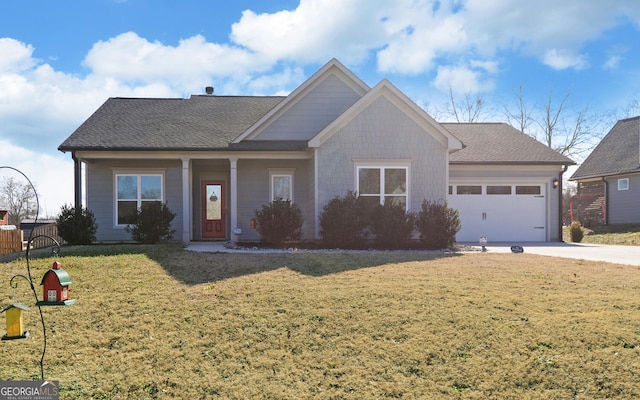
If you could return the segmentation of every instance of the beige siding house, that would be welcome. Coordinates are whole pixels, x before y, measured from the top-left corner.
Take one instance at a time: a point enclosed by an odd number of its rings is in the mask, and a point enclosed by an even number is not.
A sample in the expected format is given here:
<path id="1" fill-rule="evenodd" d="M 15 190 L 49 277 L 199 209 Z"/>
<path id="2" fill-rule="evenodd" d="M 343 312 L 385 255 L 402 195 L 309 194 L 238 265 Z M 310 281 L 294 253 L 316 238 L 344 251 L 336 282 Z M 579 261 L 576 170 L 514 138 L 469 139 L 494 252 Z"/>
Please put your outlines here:
<path id="1" fill-rule="evenodd" d="M 502 201 L 527 205 L 543 196 L 544 206 L 535 209 L 543 223 L 532 220 L 537 236 L 526 234 L 523 238 L 541 241 L 556 240 L 559 224 L 556 189 L 553 184 L 571 161 L 539 143 L 535 155 L 513 168 L 494 158 L 483 161 L 467 158 L 475 155 L 460 130 L 474 134 L 474 125 L 439 124 L 386 79 L 373 87 L 368 86 L 334 58 L 287 96 L 193 96 L 188 99 L 146 99 L 110 98 L 58 148 L 71 153 L 76 165 L 76 204 L 82 203 L 81 187 L 87 187 L 83 205 L 93 211 L 99 225 L 97 237 L 101 241 L 122 241 L 131 239 L 125 230 L 131 211 L 146 201 L 164 201 L 178 215 L 174 221 L 175 238 L 187 242 L 201 240 L 258 241 L 259 237 L 250 224 L 256 210 L 276 197 L 289 199 L 300 207 L 304 215 L 303 240 L 319 240 L 318 218 L 324 206 L 333 198 L 354 191 L 374 202 L 394 201 L 405 205 L 406 211 L 418 211 L 423 201 L 456 200 L 452 196 L 452 186 L 473 186 L 472 183 L 513 185 L 513 195 Z M 459 241 L 474 241 L 490 225 L 495 238 L 503 238 L 498 222 L 492 219 L 489 224 L 474 226 L 474 203 L 460 200 L 463 228 Z M 468 142 L 491 147 L 501 146 L 515 138 L 523 144 L 524 133 L 504 130 L 501 124 L 494 134 L 486 135 L 487 143 L 472 139 Z M 506 237 L 513 238 L 513 231 L 528 231 L 509 225 Z M 539 189 L 526 188 L 526 195 L 519 186 L 535 186 Z M 453 163 L 458 153 L 458 164 Z"/>

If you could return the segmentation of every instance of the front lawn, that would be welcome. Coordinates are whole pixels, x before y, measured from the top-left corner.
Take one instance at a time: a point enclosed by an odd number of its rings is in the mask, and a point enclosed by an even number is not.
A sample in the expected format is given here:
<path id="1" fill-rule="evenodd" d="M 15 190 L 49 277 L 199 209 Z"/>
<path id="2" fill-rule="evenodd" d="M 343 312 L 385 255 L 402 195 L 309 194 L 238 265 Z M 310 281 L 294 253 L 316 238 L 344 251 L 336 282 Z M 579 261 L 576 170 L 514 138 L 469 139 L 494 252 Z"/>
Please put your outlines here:
<path id="1" fill-rule="evenodd" d="M 251 399 L 512 398 L 522 399 L 575 398 L 638 398 L 640 369 L 639 269 L 635 267 L 521 254 L 406 252 L 304 253 L 267 255 L 190 253 L 177 246 L 129 246 L 64 247 L 59 260 L 72 279 L 71 295 L 78 303 L 68 307 L 43 307 L 48 331 L 44 378 L 61 381 L 61 399 L 219 399 Z M 0 342 L 0 380 L 38 379 L 43 336 L 36 307 L 25 313 L 25 323 L 32 333 L 29 339 Z M 24 259 L 0 264 L 0 307 L 18 301 L 33 307 L 26 282 L 20 281 L 16 291 L 8 286 L 11 275 L 26 272 Z M 54 259 L 49 257 L 32 260 L 32 269 L 40 297 L 40 279 Z"/>
<path id="2" fill-rule="evenodd" d="M 585 227 L 584 230 L 585 235 L 582 241 L 584 243 L 604 244 L 615 245 L 627 245 L 640 246 L 640 225 L 636 224 L 626 225 L 609 225 L 603 226 Z M 571 242 L 567 226 L 563 231 L 563 237 L 566 242 Z"/>

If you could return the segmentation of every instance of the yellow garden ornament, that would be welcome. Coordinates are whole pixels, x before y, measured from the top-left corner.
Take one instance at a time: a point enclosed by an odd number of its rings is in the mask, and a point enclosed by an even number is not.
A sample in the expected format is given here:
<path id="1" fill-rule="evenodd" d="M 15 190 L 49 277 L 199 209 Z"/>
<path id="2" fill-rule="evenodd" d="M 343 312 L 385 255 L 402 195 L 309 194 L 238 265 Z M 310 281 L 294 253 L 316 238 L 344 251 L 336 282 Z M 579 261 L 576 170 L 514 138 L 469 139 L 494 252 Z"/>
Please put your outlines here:
<path id="1" fill-rule="evenodd" d="M 23 312 L 30 308 L 19 303 L 13 303 L 2 310 L 2 314 L 6 312 L 6 325 L 7 333 L 2 338 L 2 340 L 10 340 L 27 338 L 29 336 L 29 332 L 24 330 Z"/>

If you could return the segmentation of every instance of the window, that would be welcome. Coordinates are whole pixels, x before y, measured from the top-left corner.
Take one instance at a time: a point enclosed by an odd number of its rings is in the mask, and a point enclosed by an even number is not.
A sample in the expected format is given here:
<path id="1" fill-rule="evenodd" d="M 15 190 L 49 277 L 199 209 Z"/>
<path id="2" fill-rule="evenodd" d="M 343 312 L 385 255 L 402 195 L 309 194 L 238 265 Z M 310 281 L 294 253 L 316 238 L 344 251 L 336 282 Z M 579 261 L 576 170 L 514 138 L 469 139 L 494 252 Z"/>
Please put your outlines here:
<path id="1" fill-rule="evenodd" d="M 478 195 L 482 194 L 482 186 L 478 185 L 460 185 L 456 187 L 456 194 L 461 195 Z"/>
<path id="2" fill-rule="evenodd" d="M 401 167 L 391 166 L 387 167 L 367 166 L 361 166 L 357 168 L 357 186 L 356 190 L 359 196 L 372 205 L 377 204 L 384 204 L 385 201 L 390 201 L 396 204 L 401 204 L 407 209 L 408 205 L 407 199 L 408 167 Z"/>
<path id="3" fill-rule="evenodd" d="M 512 187 L 509 185 L 505 185 L 503 186 L 487 186 L 486 191 L 487 189 L 487 195 L 511 195 L 512 191 Z"/>
<path id="4" fill-rule="evenodd" d="M 271 201 L 276 199 L 280 199 L 289 201 L 293 202 L 293 170 L 277 170 L 279 171 L 271 170 L 270 173 Z"/>
<path id="5" fill-rule="evenodd" d="M 618 190 L 620 191 L 629 189 L 629 178 L 621 178 L 623 179 L 618 179 Z"/>
<path id="6" fill-rule="evenodd" d="M 538 185 L 534 186 L 516 186 L 516 195 L 540 195 L 541 193 L 541 187 Z"/>
<path id="7" fill-rule="evenodd" d="M 162 202 L 162 175 L 156 174 L 152 175 L 118 174 L 116 177 L 116 205 L 117 225 L 125 225 L 133 222 L 133 215 L 134 211 L 141 208 L 143 202 Z"/>

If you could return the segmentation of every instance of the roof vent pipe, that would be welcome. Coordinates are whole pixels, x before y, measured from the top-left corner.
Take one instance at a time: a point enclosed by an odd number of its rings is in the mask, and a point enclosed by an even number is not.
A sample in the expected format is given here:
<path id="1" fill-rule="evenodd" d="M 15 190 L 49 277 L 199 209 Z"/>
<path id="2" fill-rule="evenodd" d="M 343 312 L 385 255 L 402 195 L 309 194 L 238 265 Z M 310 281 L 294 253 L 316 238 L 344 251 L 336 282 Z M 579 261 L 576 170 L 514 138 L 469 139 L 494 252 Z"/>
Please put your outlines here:
<path id="1" fill-rule="evenodd" d="M 212 86 L 207 86 L 205 89 L 206 94 L 209 95 L 213 95 L 214 91 L 214 87 Z"/>

